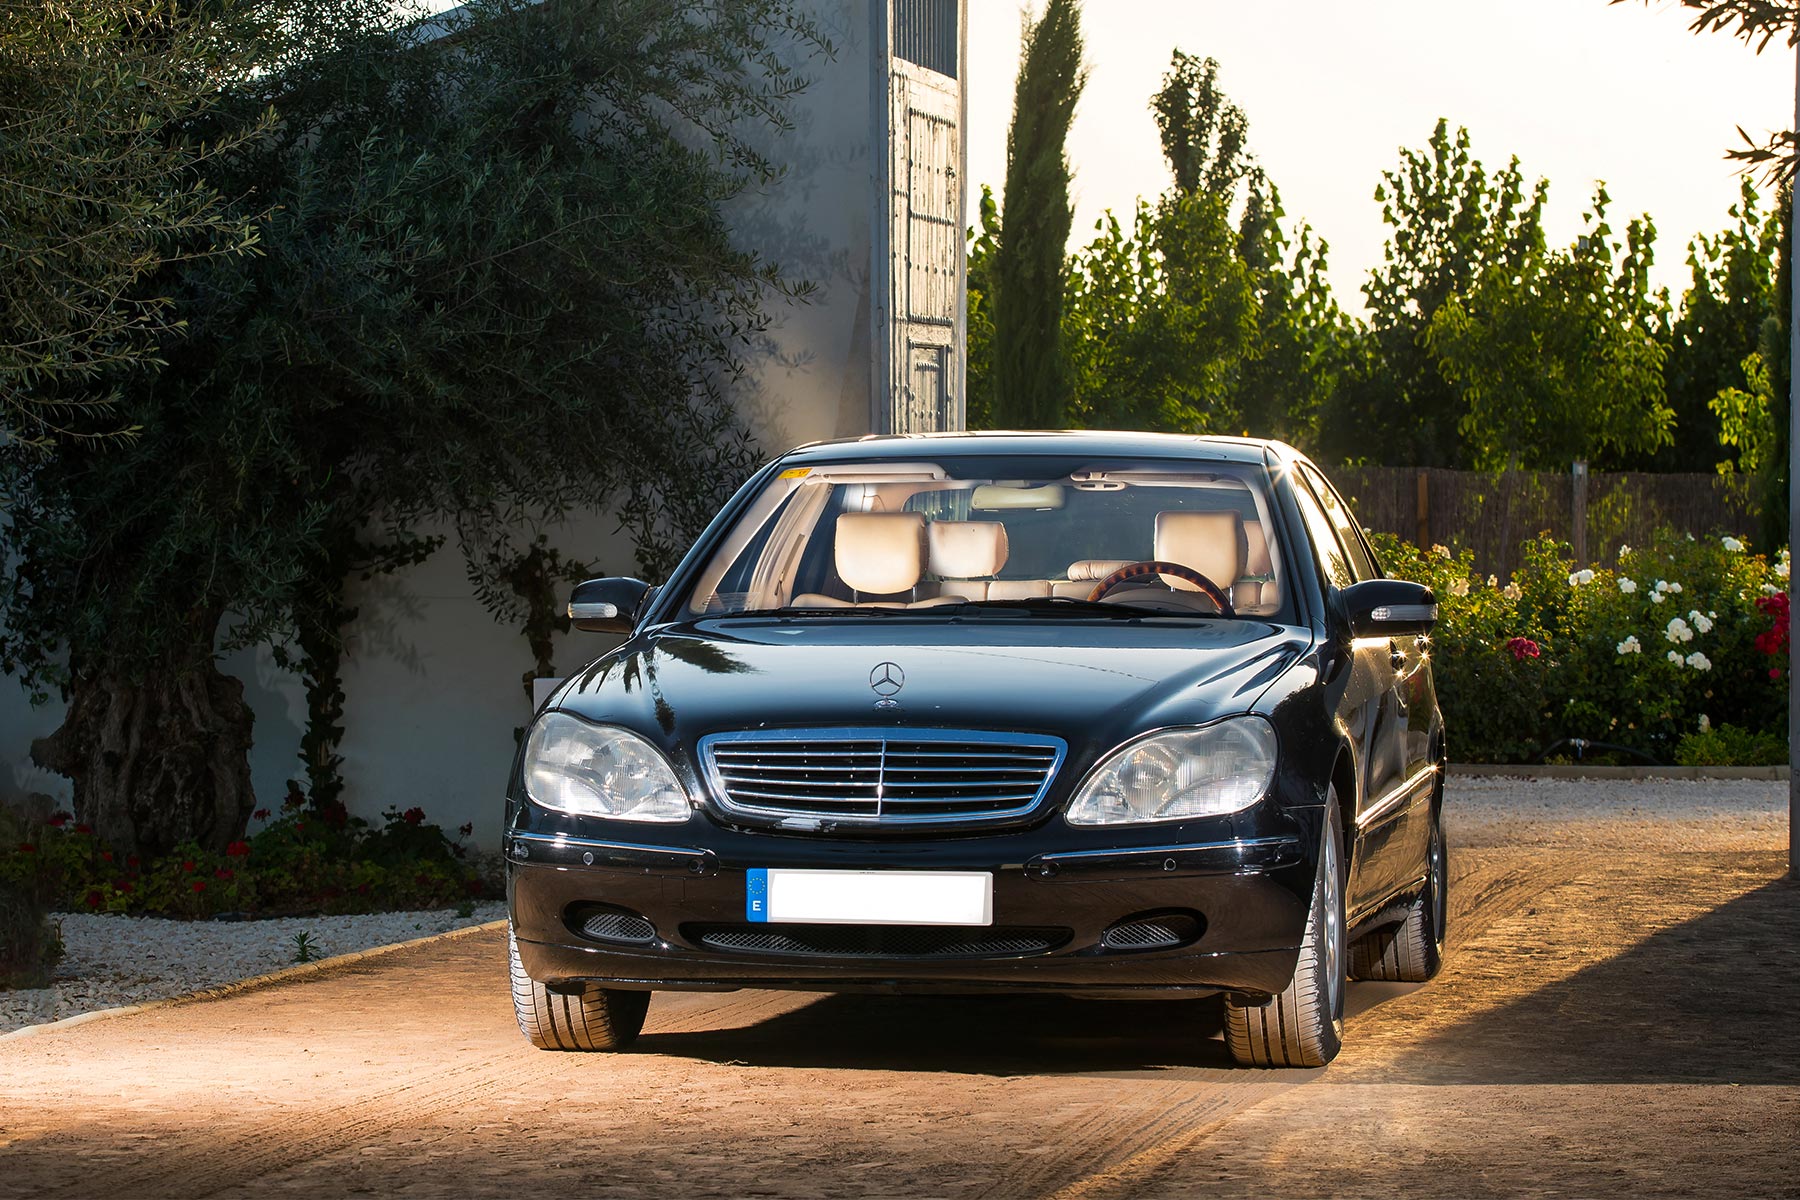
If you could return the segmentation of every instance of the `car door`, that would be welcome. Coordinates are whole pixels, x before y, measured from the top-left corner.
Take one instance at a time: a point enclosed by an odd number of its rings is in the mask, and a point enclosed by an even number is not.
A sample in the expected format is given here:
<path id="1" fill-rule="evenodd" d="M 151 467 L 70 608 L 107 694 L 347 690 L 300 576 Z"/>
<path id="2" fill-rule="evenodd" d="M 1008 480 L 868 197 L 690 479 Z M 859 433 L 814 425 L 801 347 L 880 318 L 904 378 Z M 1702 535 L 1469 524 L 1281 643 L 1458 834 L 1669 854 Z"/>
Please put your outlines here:
<path id="1" fill-rule="evenodd" d="M 1382 861 L 1380 837 L 1366 842 L 1362 834 L 1363 818 L 1373 803 L 1397 785 L 1401 759 L 1395 726 L 1398 719 L 1395 691 L 1396 672 L 1387 641 L 1366 639 L 1350 642 L 1333 675 L 1325 681 L 1331 705 L 1354 743 L 1359 781 L 1359 795 L 1354 798 L 1353 828 L 1346 831 L 1353 839 L 1346 890 L 1346 909 L 1352 912 L 1385 894 L 1388 865 Z M 1372 571 L 1373 565 L 1359 541 L 1351 540 L 1361 553 L 1353 555 L 1319 495 L 1315 473 L 1302 466 L 1293 477 L 1295 501 L 1306 524 L 1327 595 L 1358 582 L 1358 570 Z M 1333 636 L 1340 636 L 1337 615 L 1329 618 Z"/>

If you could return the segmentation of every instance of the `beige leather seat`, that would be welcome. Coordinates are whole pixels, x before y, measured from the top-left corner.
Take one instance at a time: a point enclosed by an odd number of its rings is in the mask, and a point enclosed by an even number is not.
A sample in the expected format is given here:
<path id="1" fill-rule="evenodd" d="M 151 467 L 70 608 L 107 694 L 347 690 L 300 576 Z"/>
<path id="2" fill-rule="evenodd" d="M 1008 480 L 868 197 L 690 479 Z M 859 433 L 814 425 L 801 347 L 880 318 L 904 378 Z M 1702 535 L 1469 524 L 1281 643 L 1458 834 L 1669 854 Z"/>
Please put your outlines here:
<path id="1" fill-rule="evenodd" d="M 1205 576 L 1220 587 L 1229 591 L 1242 575 L 1246 556 L 1246 540 L 1243 520 L 1236 511 L 1212 512 L 1166 511 L 1158 513 L 1155 524 L 1154 559 L 1186 566 Z M 1198 591 L 1197 586 L 1181 577 L 1162 575 L 1162 579 L 1176 590 Z"/>
<path id="2" fill-rule="evenodd" d="M 1067 581 L 1057 581 L 1052 584 L 1053 594 L 1060 597 L 1086 599 L 1098 583 L 1108 575 L 1134 561 L 1127 559 L 1084 559 L 1072 563 L 1067 567 Z"/>
<path id="3" fill-rule="evenodd" d="M 846 513 L 838 516 L 834 531 L 834 561 L 838 576 L 853 592 L 851 600 L 815 593 L 796 595 L 789 603 L 794 606 L 822 608 L 864 606 L 895 608 L 927 607 L 956 602 L 954 596 L 914 602 L 913 593 L 925 571 L 925 515 L 914 512 L 893 513 Z"/>
<path id="4" fill-rule="evenodd" d="M 992 578 L 1004 567 L 1009 551 L 1006 527 L 998 522 L 951 521 L 939 520 L 927 527 L 928 561 L 930 570 L 939 577 L 939 597 L 981 601 L 990 598 L 990 589 L 998 584 Z"/>
<path id="5" fill-rule="evenodd" d="M 1260 521 L 1246 523 L 1243 527 L 1246 539 L 1246 555 L 1242 575 L 1232 590 L 1234 608 L 1241 612 L 1259 615 L 1271 614 L 1280 607 L 1280 587 L 1275 580 L 1271 551 L 1264 527 Z"/>

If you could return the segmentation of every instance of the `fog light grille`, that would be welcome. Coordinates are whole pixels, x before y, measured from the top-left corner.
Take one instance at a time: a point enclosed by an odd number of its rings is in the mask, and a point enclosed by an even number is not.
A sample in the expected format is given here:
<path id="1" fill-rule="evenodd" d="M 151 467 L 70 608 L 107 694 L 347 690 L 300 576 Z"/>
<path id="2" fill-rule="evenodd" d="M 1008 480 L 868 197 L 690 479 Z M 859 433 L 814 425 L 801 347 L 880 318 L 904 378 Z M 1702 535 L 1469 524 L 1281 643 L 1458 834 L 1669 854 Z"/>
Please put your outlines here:
<path id="1" fill-rule="evenodd" d="M 656 932 L 652 923 L 642 916 L 614 911 L 602 911 L 589 916 L 581 926 L 583 936 L 602 941 L 633 944 L 645 944 L 655 940 Z"/>
<path id="2" fill-rule="evenodd" d="M 1193 942 L 1199 935 L 1204 925 L 1196 916 L 1182 913 L 1152 915 L 1122 922 L 1107 929 L 1102 936 L 1102 943 L 1108 950 L 1123 951 L 1145 951 L 1171 948 Z"/>

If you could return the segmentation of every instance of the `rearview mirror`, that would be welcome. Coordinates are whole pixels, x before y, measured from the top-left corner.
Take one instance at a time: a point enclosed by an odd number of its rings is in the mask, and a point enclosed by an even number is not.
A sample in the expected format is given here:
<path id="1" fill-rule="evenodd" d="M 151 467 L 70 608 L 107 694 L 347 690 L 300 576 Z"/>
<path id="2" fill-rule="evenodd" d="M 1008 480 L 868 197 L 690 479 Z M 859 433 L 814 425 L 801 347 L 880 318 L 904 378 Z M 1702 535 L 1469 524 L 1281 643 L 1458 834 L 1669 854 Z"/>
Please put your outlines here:
<path id="1" fill-rule="evenodd" d="M 1437 606 L 1433 592 L 1423 585 L 1401 580 L 1376 579 L 1364 581 L 1340 590 L 1338 596 L 1352 636 L 1356 638 L 1389 638 L 1428 633 L 1437 620 Z"/>
<path id="2" fill-rule="evenodd" d="M 573 626 L 581 631 L 628 634 L 634 629 L 639 611 L 652 589 L 649 584 L 635 578 L 610 577 L 586 581 L 577 585 L 572 592 L 567 611 Z"/>

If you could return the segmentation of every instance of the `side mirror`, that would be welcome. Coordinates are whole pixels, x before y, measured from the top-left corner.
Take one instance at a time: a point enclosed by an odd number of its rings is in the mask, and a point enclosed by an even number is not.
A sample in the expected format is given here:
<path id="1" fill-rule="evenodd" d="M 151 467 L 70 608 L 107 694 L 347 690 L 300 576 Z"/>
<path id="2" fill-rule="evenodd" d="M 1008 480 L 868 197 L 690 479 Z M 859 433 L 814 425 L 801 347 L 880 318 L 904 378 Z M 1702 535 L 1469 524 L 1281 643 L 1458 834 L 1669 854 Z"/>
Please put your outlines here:
<path id="1" fill-rule="evenodd" d="M 1389 638 L 1428 633 L 1437 620 L 1437 605 L 1433 592 L 1423 585 L 1401 580 L 1375 579 L 1355 584 L 1338 592 L 1338 598 L 1351 634 L 1354 638 Z"/>
<path id="2" fill-rule="evenodd" d="M 568 606 L 568 615 L 575 628 L 589 632 L 628 634 L 634 629 L 639 611 L 652 589 L 650 585 L 634 578 L 610 577 L 582 582 L 573 589 Z"/>

